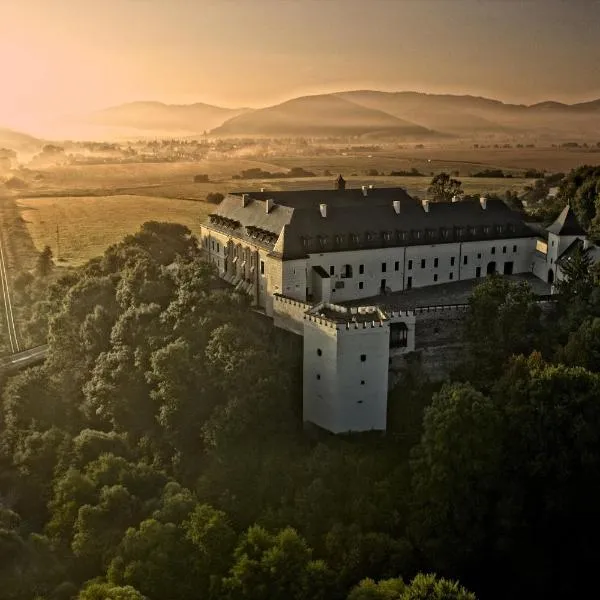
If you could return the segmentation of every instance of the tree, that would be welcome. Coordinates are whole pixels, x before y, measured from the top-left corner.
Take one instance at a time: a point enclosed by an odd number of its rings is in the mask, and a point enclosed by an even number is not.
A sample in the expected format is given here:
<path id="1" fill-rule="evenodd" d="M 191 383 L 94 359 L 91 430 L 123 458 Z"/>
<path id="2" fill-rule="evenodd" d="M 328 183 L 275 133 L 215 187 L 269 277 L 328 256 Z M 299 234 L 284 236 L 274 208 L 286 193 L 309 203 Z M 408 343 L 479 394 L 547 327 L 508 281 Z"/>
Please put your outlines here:
<path id="1" fill-rule="evenodd" d="M 211 204 L 218 204 L 224 199 L 224 195 L 222 193 L 218 192 L 209 192 L 206 197 L 206 201 Z"/>
<path id="2" fill-rule="evenodd" d="M 46 245 L 42 252 L 39 255 L 37 263 L 37 272 L 41 277 L 45 277 L 49 275 L 54 267 L 53 258 L 53 254 L 50 246 Z"/>
<path id="3" fill-rule="evenodd" d="M 581 593 L 593 582 L 592 567 L 600 557 L 596 542 L 600 529 L 595 507 L 600 501 L 600 408 L 597 399 L 600 389 L 600 376 L 581 369 L 545 364 L 538 355 L 515 358 L 487 397 L 468 386 L 450 386 L 441 391 L 426 414 L 423 437 L 412 460 L 414 503 L 412 532 L 416 543 L 436 570 L 453 573 L 475 590 L 484 588 L 490 578 L 497 583 L 496 597 L 539 597 Z M 582 572 L 589 573 L 589 577 L 578 577 Z"/>
<path id="4" fill-rule="evenodd" d="M 468 353 L 466 363 L 472 381 L 491 382 L 501 371 L 507 359 L 514 354 L 527 354 L 540 347 L 540 337 L 542 329 L 540 319 L 541 311 L 528 284 L 523 282 L 513 283 L 493 274 L 477 286 L 469 300 L 469 310 L 465 323 L 464 332 Z"/>
<path id="5" fill-rule="evenodd" d="M 293 529 L 287 528 L 273 535 L 260 527 L 254 525 L 242 537 L 234 553 L 234 562 L 229 576 L 223 580 L 224 591 L 231 600 L 262 600 L 266 598 L 273 600 L 324 600 L 328 598 L 329 586 L 332 576 L 324 562 L 312 560 L 312 551 L 301 536 Z"/>
<path id="6" fill-rule="evenodd" d="M 116 586 L 109 583 L 104 583 L 92 582 L 84 587 L 77 597 L 77 600 L 148 600 L 141 593 L 131 586 Z"/>
<path id="7" fill-rule="evenodd" d="M 451 201 L 454 196 L 459 196 L 463 194 L 460 181 L 452 178 L 446 173 L 439 173 L 432 178 L 430 185 L 428 189 L 428 194 L 434 202 L 446 202 Z"/>
<path id="8" fill-rule="evenodd" d="M 389 579 L 376 582 L 371 579 L 366 579 L 353 589 L 348 596 L 348 600 L 476 600 L 474 594 L 468 591 L 457 582 L 437 577 L 431 574 L 418 574 L 407 586 L 401 578 Z"/>

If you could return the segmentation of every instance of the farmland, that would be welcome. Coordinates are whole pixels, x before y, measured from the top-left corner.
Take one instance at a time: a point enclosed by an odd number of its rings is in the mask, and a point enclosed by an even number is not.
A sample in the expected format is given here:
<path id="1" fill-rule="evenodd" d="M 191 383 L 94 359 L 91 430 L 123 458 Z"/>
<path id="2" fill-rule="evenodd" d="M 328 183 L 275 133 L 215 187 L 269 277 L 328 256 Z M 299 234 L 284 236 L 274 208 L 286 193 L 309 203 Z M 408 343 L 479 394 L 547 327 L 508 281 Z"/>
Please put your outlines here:
<path id="1" fill-rule="evenodd" d="M 197 234 L 199 225 L 210 210 L 211 205 L 207 203 L 154 197 L 127 195 L 115 195 L 114 196 L 31 198 L 18 200 L 17 204 L 35 247 L 39 250 L 48 245 L 52 248 L 58 263 L 63 266 L 77 266 L 96 256 L 101 255 L 108 246 L 119 241 L 126 235 L 135 232 L 143 222 L 151 220 L 176 222 L 186 225 Z M 59 237 L 59 248 L 57 253 L 57 225 Z"/>

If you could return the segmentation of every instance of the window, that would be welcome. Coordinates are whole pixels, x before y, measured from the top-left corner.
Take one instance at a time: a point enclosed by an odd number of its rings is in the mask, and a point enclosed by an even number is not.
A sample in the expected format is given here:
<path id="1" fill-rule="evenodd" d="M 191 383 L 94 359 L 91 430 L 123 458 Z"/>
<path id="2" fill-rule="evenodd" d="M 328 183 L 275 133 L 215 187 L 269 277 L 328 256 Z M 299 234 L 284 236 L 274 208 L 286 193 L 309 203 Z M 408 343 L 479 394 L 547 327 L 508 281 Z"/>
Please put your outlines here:
<path id="1" fill-rule="evenodd" d="M 408 277 L 407 280 L 406 290 L 407 288 L 408 290 L 412 288 L 412 277 Z"/>
<path id="2" fill-rule="evenodd" d="M 453 266 L 455 265 L 455 257 L 451 257 L 450 260 L 450 265 Z"/>
<path id="3" fill-rule="evenodd" d="M 361 385 L 365 385 L 365 380 L 361 380 Z"/>
<path id="4" fill-rule="evenodd" d="M 327 243 L 327 237 L 325 236 L 320 236 L 319 239 L 319 243 L 321 248 L 325 248 Z"/>
<path id="5" fill-rule="evenodd" d="M 211 249 L 214 250 L 215 248 L 215 243 L 213 239 L 211 242 Z"/>
<path id="6" fill-rule="evenodd" d="M 466 265 L 468 264 L 468 257 L 466 254 L 463 258 L 463 264 Z"/>
<path id="7" fill-rule="evenodd" d="M 386 270 L 387 266 L 385 262 L 383 262 L 381 266 L 381 270 L 382 272 L 386 272 Z"/>
<path id="8" fill-rule="evenodd" d="M 264 274 L 264 270 L 265 264 L 264 266 L 264 261 L 261 260 L 260 263 L 260 273 L 263 274 Z"/>
<path id="9" fill-rule="evenodd" d="M 438 258 L 434 258 L 434 268 L 437 268 L 438 266 L 439 260 Z"/>
<path id="10" fill-rule="evenodd" d="M 437 282 L 438 280 L 438 275 L 436 274 L 435 273 L 433 278 L 434 282 Z"/>
<path id="11" fill-rule="evenodd" d="M 426 267 L 426 259 L 422 259 L 421 262 L 421 267 L 422 269 Z"/>
<path id="12" fill-rule="evenodd" d="M 478 279 L 481 275 L 481 267 L 476 267 L 476 276 Z"/>
<path id="13" fill-rule="evenodd" d="M 399 261 L 396 261 L 394 265 L 395 271 L 399 271 L 399 263 L 400 265 Z"/>
<path id="14" fill-rule="evenodd" d="M 551 245 L 553 248 L 554 244 L 554 241 L 551 241 Z"/>
<path id="15" fill-rule="evenodd" d="M 364 264 L 360 264 L 362 265 L 359 265 L 359 274 L 364 274 Z"/>
<path id="16" fill-rule="evenodd" d="M 366 360 L 366 356 L 365 354 L 361 354 L 360 357 L 361 362 L 365 362 Z"/>
<path id="17" fill-rule="evenodd" d="M 320 374 L 317 374 L 316 377 L 317 380 L 320 380 L 321 378 Z"/>
<path id="18" fill-rule="evenodd" d="M 401 323 L 392 323 L 390 327 L 390 348 L 403 348 L 407 347 L 408 328 L 405 323 L 399 322 Z"/>
<path id="19" fill-rule="evenodd" d="M 477 255 L 477 259 L 481 259 L 482 256 L 481 253 L 478 253 Z"/>
<path id="20" fill-rule="evenodd" d="M 353 270 L 351 265 L 347 264 L 343 266 L 342 277 L 345 278 L 352 278 L 353 274 Z"/>
<path id="21" fill-rule="evenodd" d="M 358 286 L 361 291 L 364 287 L 364 283 L 363 282 L 359 282 L 359 286 Z"/>
<path id="22" fill-rule="evenodd" d="M 516 253 L 517 251 L 517 246 L 515 245 L 513 245 L 513 253 Z"/>
<path id="23" fill-rule="evenodd" d="M 318 356 L 322 356 L 322 351 L 321 349 L 317 349 L 317 354 Z"/>
<path id="24" fill-rule="evenodd" d="M 505 246 L 503 246 L 502 251 L 503 254 L 506 254 L 507 252 L 507 247 Z"/>
<path id="25" fill-rule="evenodd" d="M 335 273 L 335 268 L 332 264 L 332 267 L 331 265 L 329 269 L 329 273 L 332 277 Z"/>
<path id="26" fill-rule="evenodd" d="M 218 242 L 216 245 L 216 251 L 219 252 L 220 252 L 220 246 Z"/>
<path id="27" fill-rule="evenodd" d="M 491 249 L 491 254 L 495 254 L 496 249 L 497 248 L 493 247 Z"/>
<path id="28" fill-rule="evenodd" d="M 454 274 L 455 273 L 451 272 L 449 274 L 449 280 L 453 280 L 453 276 Z"/>
<path id="29" fill-rule="evenodd" d="M 408 270 L 412 270 L 413 266 L 413 262 L 414 261 L 410 260 L 408 262 Z"/>

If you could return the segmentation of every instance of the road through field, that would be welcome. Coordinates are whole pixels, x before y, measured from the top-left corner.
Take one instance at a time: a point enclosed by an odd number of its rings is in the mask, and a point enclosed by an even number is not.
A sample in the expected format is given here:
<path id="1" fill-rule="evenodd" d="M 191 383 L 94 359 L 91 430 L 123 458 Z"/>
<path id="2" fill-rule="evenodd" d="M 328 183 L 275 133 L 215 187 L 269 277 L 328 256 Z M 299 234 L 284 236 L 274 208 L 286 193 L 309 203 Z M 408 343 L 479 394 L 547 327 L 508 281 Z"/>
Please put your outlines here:
<path id="1" fill-rule="evenodd" d="M 14 319 L 13 310 L 10 292 L 9 280 L 6 265 L 2 232 L 0 232 L 0 274 L 2 289 L 2 295 L 6 320 L 6 326 L 10 349 L 13 354 L 19 352 L 19 346 Z"/>

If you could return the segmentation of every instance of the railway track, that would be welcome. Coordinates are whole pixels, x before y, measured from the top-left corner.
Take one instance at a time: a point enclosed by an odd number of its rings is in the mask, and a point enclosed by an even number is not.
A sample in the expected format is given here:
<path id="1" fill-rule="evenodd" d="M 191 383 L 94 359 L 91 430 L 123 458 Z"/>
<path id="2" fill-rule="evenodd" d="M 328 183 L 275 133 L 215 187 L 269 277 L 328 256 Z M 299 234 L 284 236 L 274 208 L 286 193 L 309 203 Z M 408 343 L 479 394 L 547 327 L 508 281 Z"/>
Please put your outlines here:
<path id="1" fill-rule="evenodd" d="M 12 354 L 16 354 L 20 351 L 16 328 L 14 320 L 12 303 L 10 293 L 9 280 L 6 266 L 5 255 L 3 245 L 2 237 L 0 234 L 0 274 L 2 289 L 2 295 L 3 299 L 7 333 L 8 333 L 10 349 Z"/>

